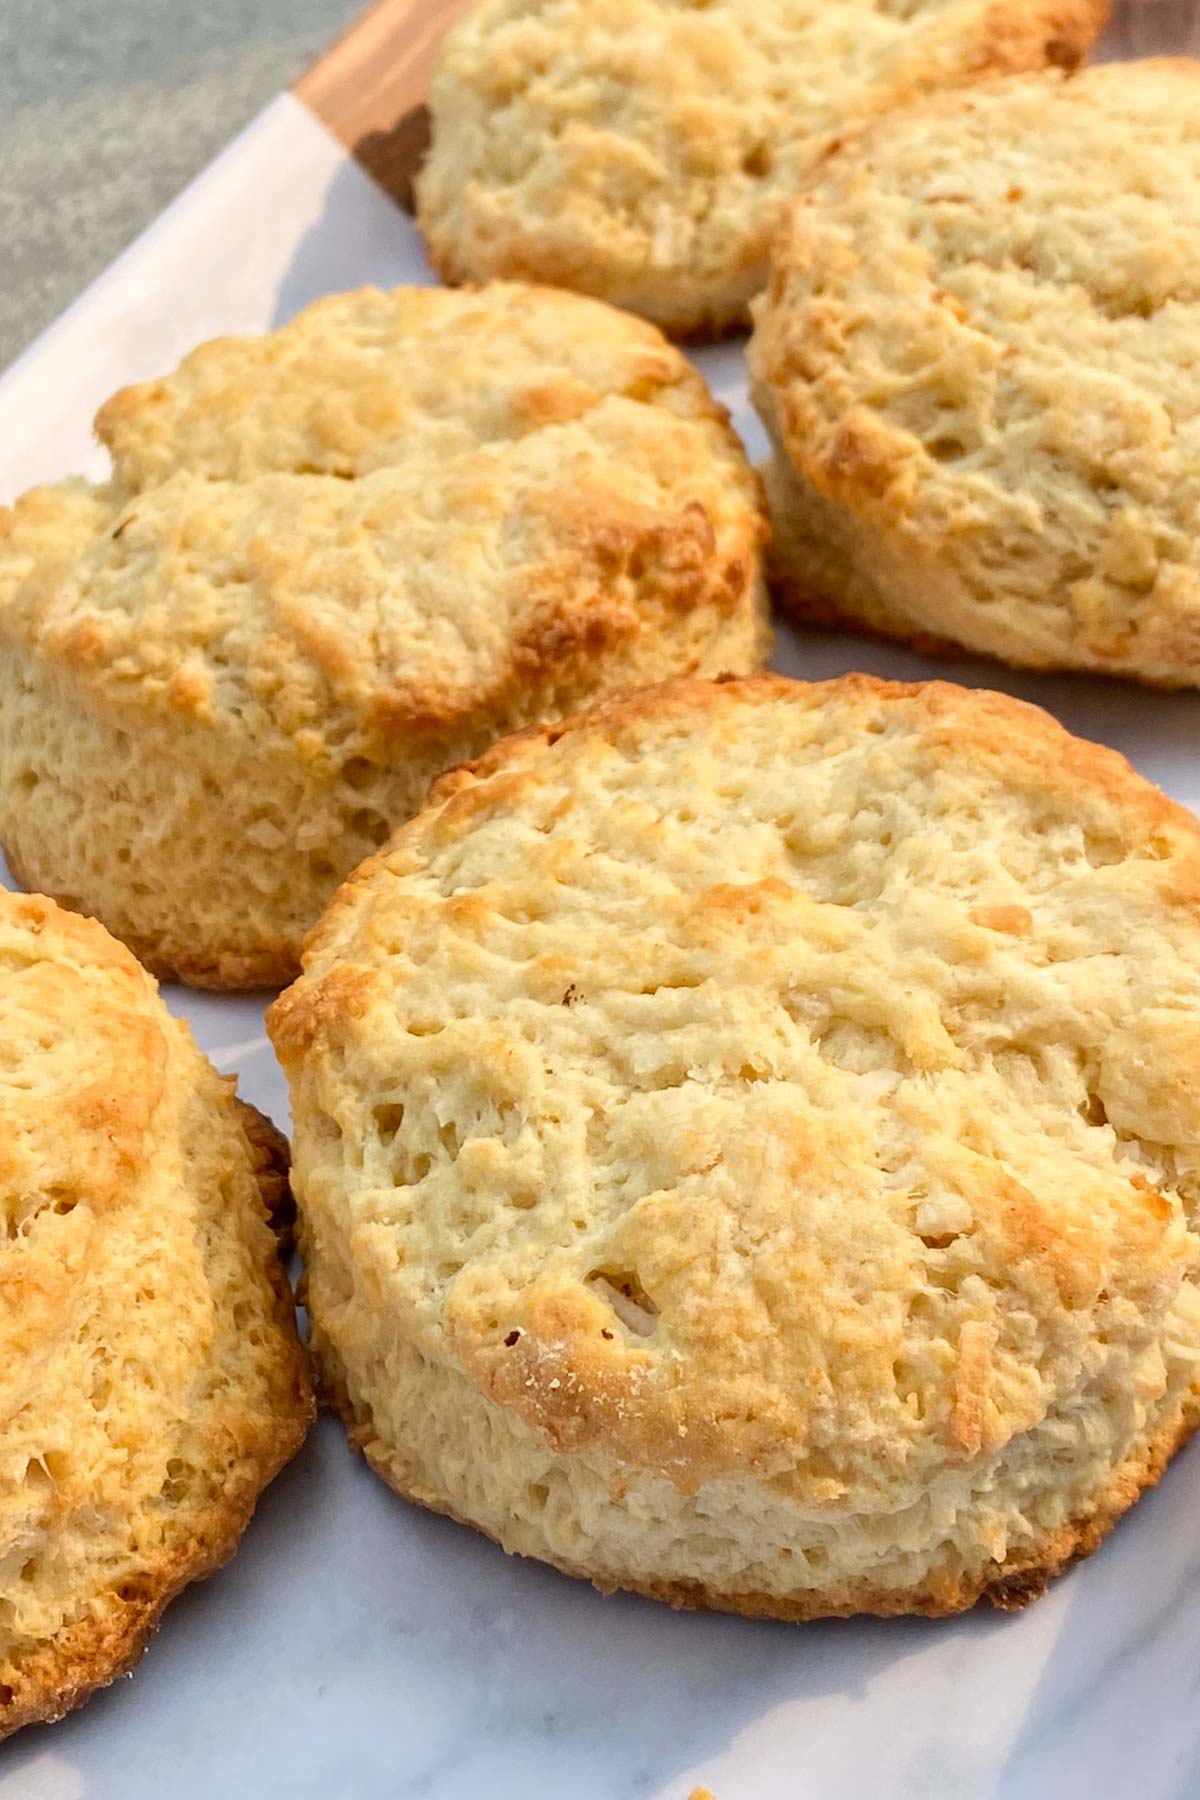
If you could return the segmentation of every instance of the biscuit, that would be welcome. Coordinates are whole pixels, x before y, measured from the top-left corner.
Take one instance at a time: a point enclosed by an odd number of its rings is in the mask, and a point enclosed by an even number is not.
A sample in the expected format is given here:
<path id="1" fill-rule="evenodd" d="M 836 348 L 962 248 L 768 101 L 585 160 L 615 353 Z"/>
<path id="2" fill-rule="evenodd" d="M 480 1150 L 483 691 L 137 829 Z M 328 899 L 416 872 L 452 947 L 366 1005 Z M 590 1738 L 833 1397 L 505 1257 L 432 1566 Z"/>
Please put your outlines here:
<path id="1" fill-rule="evenodd" d="M 1152 60 L 1095 68 L 1069 81 L 1033 75 L 938 99 L 878 127 L 838 154 L 792 207 L 776 244 L 771 286 L 760 302 L 750 354 L 756 401 L 776 446 L 767 481 L 776 531 L 774 574 L 783 600 L 796 614 L 911 639 L 940 638 L 1024 667 L 1093 670 L 1169 686 L 1200 683 L 1200 62 Z"/>
<path id="2" fill-rule="evenodd" d="M 75 481 L 35 490 L 0 515 L 0 838 L 23 882 L 99 918 L 156 972 L 214 988 L 275 984 L 295 974 L 300 940 L 344 875 L 420 803 L 431 777 L 510 729 L 571 710 L 606 692 L 669 674 L 754 670 L 768 654 L 761 491 L 725 416 L 697 375 L 651 326 L 575 296 L 502 284 L 480 291 L 370 290 L 321 301 L 276 334 L 203 345 L 169 378 L 122 391 L 100 411 L 98 429 L 113 458 L 113 481 L 97 488 Z"/>
<path id="3" fill-rule="evenodd" d="M 398 1491 L 601 1587 L 781 1618 L 1019 1605 L 1102 1537 L 1192 1428 L 1200 1401 L 1200 923 L 1200 828 L 1110 752 L 1073 739 L 1039 711 L 1001 696 L 853 678 L 812 686 L 775 679 L 679 684 L 620 698 L 556 731 L 524 733 L 441 781 L 425 809 L 344 887 L 310 941 L 303 978 L 274 1004 L 269 1027 L 291 1083 L 296 1186 L 318 1362 L 356 1441 Z"/>
<path id="4" fill-rule="evenodd" d="M 33 1721 L 58 1717 L 136 1663 L 171 1597 L 230 1558 L 261 1491 L 300 1445 L 312 1416 L 312 1396 L 289 1291 L 267 1219 L 286 1187 L 286 1146 L 266 1120 L 240 1102 L 158 998 L 152 981 L 97 923 L 60 910 L 47 899 L 0 892 L 0 1738 Z"/>
<path id="5" fill-rule="evenodd" d="M 1083 58 L 1107 18 L 1107 0 L 708 0 L 482 0 L 447 34 L 431 82 L 432 150 L 417 183 L 419 216 L 434 267 L 449 282 L 500 276 L 529 278 L 583 291 L 640 313 L 677 337 L 715 336 L 747 324 L 749 301 L 765 282 L 768 244 L 783 199 L 804 179 L 831 138 L 943 87 L 1051 63 L 1071 69 Z"/>

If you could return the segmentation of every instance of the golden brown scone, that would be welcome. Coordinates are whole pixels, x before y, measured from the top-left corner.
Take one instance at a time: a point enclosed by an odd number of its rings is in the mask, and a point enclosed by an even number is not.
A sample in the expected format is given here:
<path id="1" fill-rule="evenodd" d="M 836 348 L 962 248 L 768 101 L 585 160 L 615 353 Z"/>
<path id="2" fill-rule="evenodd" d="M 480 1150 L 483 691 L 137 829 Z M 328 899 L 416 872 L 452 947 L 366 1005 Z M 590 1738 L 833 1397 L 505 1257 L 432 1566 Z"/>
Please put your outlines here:
<path id="1" fill-rule="evenodd" d="M 396 1489 L 571 1573 L 672 1601 L 789 1618 L 1019 1605 L 1104 1535 L 1195 1423 L 1200 1385 L 1197 1207 L 1200 1183 L 1200 828 L 1110 752 L 1072 739 L 1041 712 L 1000 696 L 856 677 L 812 687 L 779 679 L 677 684 L 621 698 L 557 731 L 525 733 L 442 780 L 422 812 L 344 886 L 307 948 L 305 976 L 275 1004 L 269 1026 L 292 1085 L 297 1195 L 319 1363 L 355 1439 Z"/>
<path id="2" fill-rule="evenodd" d="M 447 34 L 431 81 L 432 149 L 417 186 L 419 214 L 435 268 L 447 282 L 502 276 L 534 279 L 585 292 L 640 313 L 676 336 L 715 336 L 747 324 L 749 301 L 765 282 L 768 244 L 784 196 L 795 190 L 829 140 L 934 90 L 1050 63 L 1072 69 L 1085 56 L 1108 15 L 1106 0 L 686 0 L 482 0 Z"/>
<path id="3" fill-rule="evenodd" d="M 501 284 L 481 291 L 369 290 L 324 300 L 271 336 L 203 345 L 170 378 L 122 391 L 100 411 L 97 430 L 113 455 L 113 481 L 97 488 L 75 481 L 37 489 L 0 515 L 0 837 L 23 881 L 101 919 L 156 971 L 214 988 L 276 984 L 296 973 L 300 940 L 344 875 L 419 804 L 433 775 L 510 729 L 565 712 L 613 689 L 674 674 L 755 670 L 770 648 L 760 551 L 764 528 L 760 490 L 724 413 L 679 353 L 650 326 L 574 295 Z"/>
<path id="4" fill-rule="evenodd" d="M 1200 62 L 1155 60 L 1095 68 L 1068 82 L 1034 75 L 937 100 L 883 124 L 835 156 L 792 209 L 776 245 L 772 286 L 760 302 L 750 355 L 757 402 L 776 445 L 766 482 L 775 524 L 774 568 L 783 600 L 798 614 L 912 639 L 943 638 L 1022 666 L 1110 671 L 1169 686 L 1200 683 Z"/>
<path id="5" fill-rule="evenodd" d="M 297 1339 L 292 1299 L 267 1219 L 286 1187 L 286 1145 L 266 1120 L 240 1102 L 158 998 L 153 982 L 102 928 L 43 899 L 0 892 L 0 1739 L 27 1723 L 59 1717 L 137 1662 L 166 1604 L 184 1585 L 215 1570 L 231 1556 L 261 1491 L 301 1444 L 314 1410 L 306 1364 Z"/>

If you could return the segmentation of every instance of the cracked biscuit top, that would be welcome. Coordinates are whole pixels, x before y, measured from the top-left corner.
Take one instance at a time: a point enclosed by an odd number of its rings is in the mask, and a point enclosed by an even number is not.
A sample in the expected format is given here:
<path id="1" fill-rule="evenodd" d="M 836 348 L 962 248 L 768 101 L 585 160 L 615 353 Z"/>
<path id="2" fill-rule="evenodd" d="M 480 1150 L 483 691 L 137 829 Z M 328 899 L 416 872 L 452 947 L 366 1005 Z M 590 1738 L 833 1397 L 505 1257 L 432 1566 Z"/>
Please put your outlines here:
<path id="1" fill-rule="evenodd" d="M 284 329 L 260 338 L 214 340 L 189 355 L 173 375 L 121 391 L 100 410 L 96 429 L 113 456 L 111 484 L 36 489 L 0 518 L 2 628 L 107 685 L 207 718 L 230 715 L 289 739 L 305 759 L 338 759 L 350 734 L 376 744 L 513 710 L 513 689 L 570 686 L 579 665 L 623 649 L 636 656 L 655 627 L 686 634 L 741 622 L 747 647 L 764 639 L 756 565 L 761 528 L 756 487 L 732 432 L 698 376 L 650 327 L 574 297 L 502 283 L 480 292 L 366 290 L 321 301 Z"/>
<path id="2" fill-rule="evenodd" d="M 22 882 L 100 919 L 156 972 L 219 988 L 279 984 L 296 973 L 300 942 L 342 877 L 417 808 L 434 776 L 509 731 L 572 711 L 619 688 L 679 675 L 754 671 L 771 641 L 760 551 L 765 534 L 761 489 L 725 414 L 689 363 L 652 326 L 577 295 L 500 283 L 481 290 L 367 290 L 324 299 L 274 334 L 203 344 L 169 376 L 124 390 L 102 407 L 96 426 L 113 459 L 111 481 L 38 487 L 0 514 L 0 842 Z"/>
<path id="3" fill-rule="evenodd" d="M 1051 63 L 1070 68 L 1081 60 L 1107 17 L 1107 0 L 698 0 L 482 0 L 446 36 L 431 83 L 432 150 L 418 182 L 420 217 L 434 264 L 447 281 L 514 275 L 581 290 L 641 313 L 675 335 L 714 335 L 745 323 L 747 303 L 765 281 L 768 242 L 782 201 L 806 177 L 827 141 L 940 88 Z"/>
<path id="4" fill-rule="evenodd" d="M 1070 80 L 1029 76 L 938 99 L 884 122 L 838 153 L 791 208 L 775 246 L 771 286 L 759 304 L 751 358 L 758 400 L 779 452 L 771 478 L 783 581 L 796 606 L 907 637 L 935 636 L 1024 665 L 1115 671 L 1166 685 L 1200 683 L 1200 63 L 1150 60 L 1093 68 Z"/>
<path id="5" fill-rule="evenodd" d="M 440 782 L 426 808 L 344 887 L 308 946 L 305 976 L 275 1006 L 271 1030 L 292 1082 L 300 1192 L 313 1244 L 316 1323 L 346 1374 L 356 1417 L 391 1418 L 379 1372 L 407 1346 L 423 1371 L 444 1366 L 560 1455 L 695 1494 L 704 1483 L 745 1479 L 862 1542 L 855 1600 L 881 1604 L 868 1550 L 902 1507 L 932 1508 L 942 1591 L 975 1597 L 941 1539 L 959 1530 L 1002 1562 L 1006 1536 L 1045 1543 L 1129 1491 L 1128 1466 L 1174 1444 L 1200 1349 L 1196 1214 L 1200 1193 L 1200 831 L 1115 754 L 1072 739 L 1045 715 L 1007 698 L 935 684 L 907 689 L 858 676 L 814 687 L 764 677 L 724 684 L 678 684 L 619 699 L 554 731 L 525 733 Z"/>

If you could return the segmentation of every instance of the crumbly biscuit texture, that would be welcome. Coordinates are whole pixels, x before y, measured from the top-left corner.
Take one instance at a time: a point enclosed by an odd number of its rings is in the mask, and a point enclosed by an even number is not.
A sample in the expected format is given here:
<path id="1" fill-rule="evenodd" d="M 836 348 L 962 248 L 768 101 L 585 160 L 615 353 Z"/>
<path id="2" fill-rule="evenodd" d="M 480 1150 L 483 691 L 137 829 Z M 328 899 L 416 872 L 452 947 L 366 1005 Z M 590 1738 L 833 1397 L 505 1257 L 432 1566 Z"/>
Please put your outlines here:
<path id="1" fill-rule="evenodd" d="M 557 732 L 524 734 L 442 781 L 422 813 L 344 887 L 309 945 L 304 976 L 273 1008 L 270 1028 L 292 1084 L 298 1198 L 310 1271 L 309 1302 L 324 1377 L 368 1457 L 396 1488 L 570 1572 L 674 1601 L 789 1617 L 1021 1604 L 1073 1556 L 1093 1547 L 1195 1423 L 1200 1355 L 1196 1220 L 1200 1189 L 1200 829 L 1112 753 L 1074 740 L 1035 708 L 938 684 L 907 689 L 857 677 L 814 687 L 769 678 L 674 685 L 617 700 Z"/>
<path id="2" fill-rule="evenodd" d="M 775 567 L 784 598 L 797 612 L 908 638 L 939 637 L 1020 665 L 1114 672 L 1169 686 L 1200 683 L 1200 63 L 1151 60 L 1094 68 L 1069 81 L 1030 76 L 947 97 L 884 123 L 836 156 L 792 208 L 777 241 L 771 286 L 759 305 L 751 358 L 757 401 L 776 444 L 767 482 L 776 526 Z"/>
<path id="3" fill-rule="evenodd" d="M 279 982 L 295 971 L 299 942 L 340 879 L 418 805 L 434 774 L 510 729 L 571 710 L 593 696 L 668 674 L 756 669 L 768 651 L 759 488 L 727 421 L 698 376 L 652 327 L 577 296 L 501 284 L 480 292 L 370 290 L 322 301 L 274 335 L 203 345 L 171 377 L 120 392 L 101 410 L 97 427 L 113 458 L 112 482 L 39 488 L 0 515 L 0 836 L 25 880 L 100 918 L 156 970 L 221 987 Z"/>
<path id="4" fill-rule="evenodd" d="M 57 1717 L 134 1664 L 172 1594 L 231 1556 L 260 1491 L 300 1444 L 313 1412 L 308 1376 L 268 1218 L 286 1187 L 286 1146 L 264 1119 L 239 1103 L 158 998 L 152 981 L 100 927 L 39 898 L 0 894 L 0 1738 L 28 1722 Z"/>
<path id="5" fill-rule="evenodd" d="M 1105 21 L 1105 0 L 712 0 L 482 0 L 448 33 L 430 86 L 434 144 L 418 183 L 419 213 L 436 268 L 450 282 L 504 275 L 542 280 L 588 292 L 643 314 L 676 335 L 714 335 L 746 323 L 748 302 L 765 281 L 768 243 L 783 197 L 796 189 L 830 139 L 936 89 L 1010 71 L 1079 63 Z"/>

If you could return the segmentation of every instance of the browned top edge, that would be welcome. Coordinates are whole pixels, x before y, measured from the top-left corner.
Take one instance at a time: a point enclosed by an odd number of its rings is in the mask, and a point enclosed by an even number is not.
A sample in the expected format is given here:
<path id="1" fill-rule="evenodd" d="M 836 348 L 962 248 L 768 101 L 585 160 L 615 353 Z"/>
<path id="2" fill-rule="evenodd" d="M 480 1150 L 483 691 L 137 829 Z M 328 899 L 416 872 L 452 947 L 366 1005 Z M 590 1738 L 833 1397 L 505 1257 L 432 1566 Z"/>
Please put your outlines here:
<path id="1" fill-rule="evenodd" d="M 292 91 L 406 212 L 413 210 L 413 183 L 429 144 L 429 124 L 425 102 L 430 71 L 439 40 L 454 20 L 473 0 L 374 0 L 295 82 Z M 1154 54 L 1200 54 L 1200 9 L 1195 0 L 1114 0 L 1111 22 L 1095 53 L 1102 60 L 1123 59 Z"/>

